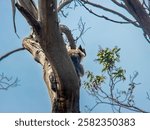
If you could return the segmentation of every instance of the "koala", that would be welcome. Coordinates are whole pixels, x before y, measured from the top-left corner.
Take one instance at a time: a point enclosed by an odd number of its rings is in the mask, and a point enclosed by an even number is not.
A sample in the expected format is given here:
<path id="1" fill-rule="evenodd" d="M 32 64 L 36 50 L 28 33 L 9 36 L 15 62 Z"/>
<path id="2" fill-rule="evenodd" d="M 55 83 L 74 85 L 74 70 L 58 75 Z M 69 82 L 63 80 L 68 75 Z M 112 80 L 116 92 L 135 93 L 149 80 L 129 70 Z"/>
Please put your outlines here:
<path id="1" fill-rule="evenodd" d="M 70 46 L 68 46 L 66 47 L 69 55 L 72 61 L 75 68 L 76 72 L 79 77 L 82 77 L 84 74 L 84 69 L 81 63 L 82 60 L 86 55 L 85 49 L 82 48 L 81 45 L 79 47 L 75 49 L 71 49 Z"/>

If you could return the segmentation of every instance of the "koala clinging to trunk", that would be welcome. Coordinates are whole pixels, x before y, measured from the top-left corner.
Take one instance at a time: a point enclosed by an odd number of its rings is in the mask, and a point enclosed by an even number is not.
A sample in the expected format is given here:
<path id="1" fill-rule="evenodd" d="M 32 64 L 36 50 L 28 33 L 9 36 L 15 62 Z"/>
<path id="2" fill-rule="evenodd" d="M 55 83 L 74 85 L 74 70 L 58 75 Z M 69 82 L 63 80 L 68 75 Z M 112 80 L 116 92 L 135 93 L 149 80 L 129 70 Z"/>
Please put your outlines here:
<path id="1" fill-rule="evenodd" d="M 85 49 L 82 48 L 81 45 L 79 47 L 75 49 L 71 49 L 70 46 L 68 46 L 66 47 L 69 55 L 74 65 L 76 72 L 79 77 L 82 77 L 84 74 L 84 69 L 81 63 L 82 60 L 86 55 Z"/>
<path id="2" fill-rule="evenodd" d="M 77 75 L 79 78 L 79 83 L 81 86 L 80 76 L 81 78 L 84 74 L 84 69 L 81 63 L 82 59 L 86 56 L 85 48 L 84 50 L 80 45 L 79 47 L 75 49 L 71 49 L 71 47 L 67 45 L 66 44 L 66 48 L 69 55 L 72 61 L 76 71 Z M 58 84 L 56 80 L 55 73 L 53 72 L 51 73 L 49 79 L 50 77 L 50 81 L 52 85 L 52 87 L 51 85 L 53 91 L 56 92 L 57 90 L 57 86 Z"/>

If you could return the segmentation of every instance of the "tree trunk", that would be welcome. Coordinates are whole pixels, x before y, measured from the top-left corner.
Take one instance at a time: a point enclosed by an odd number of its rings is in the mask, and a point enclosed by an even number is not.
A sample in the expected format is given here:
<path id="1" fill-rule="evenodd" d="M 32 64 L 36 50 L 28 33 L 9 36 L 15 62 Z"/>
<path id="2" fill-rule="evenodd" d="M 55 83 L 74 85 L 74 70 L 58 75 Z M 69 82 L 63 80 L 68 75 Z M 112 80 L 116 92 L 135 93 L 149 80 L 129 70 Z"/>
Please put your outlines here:
<path id="1" fill-rule="evenodd" d="M 41 45 L 41 46 L 53 69 L 56 75 L 59 86 L 57 92 L 57 97 L 55 97 L 55 101 L 53 105 L 53 112 L 79 112 L 79 101 L 76 101 L 77 96 L 79 96 L 78 92 L 79 88 L 79 81 L 72 63 L 67 53 L 65 45 L 59 29 L 59 26 L 57 12 L 57 4 L 56 0 L 50 0 L 52 1 L 46 0 L 39 0 L 39 18 L 41 25 L 41 29 L 39 37 Z"/>
<path id="2" fill-rule="evenodd" d="M 44 79 L 48 89 L 51 100 L 52 108 L 52 112 L 79 112 L 79 97 L 80 81 L 79 77 L 78 77 L 72 62 L 67 52 L 67 50 L 60 31 L 58 19 L 57 8 L 57 0 L 39 0 L 38 5 L 39 3 L 38 12 L 38 19 L 35 19 L 24 7 L 23 9 L 23 5 L 16 5 L 19 10 L 27 20 L 30 25 L 32 26 L 33 30 L 33 35 L 23 40 L 23 46 L 34 56 L 35 60 L 39 62 L 43 67 L 44 75 Z"/>
<path id="3" fill-rule="evenodd" d="M 150 18 L 148 14 L 139 0 L 124 0 L 124 1 L 129 13 L 135 18 L 140 25 L 146 35 L 148 35 L 149 39 L 150 37 Z"/>

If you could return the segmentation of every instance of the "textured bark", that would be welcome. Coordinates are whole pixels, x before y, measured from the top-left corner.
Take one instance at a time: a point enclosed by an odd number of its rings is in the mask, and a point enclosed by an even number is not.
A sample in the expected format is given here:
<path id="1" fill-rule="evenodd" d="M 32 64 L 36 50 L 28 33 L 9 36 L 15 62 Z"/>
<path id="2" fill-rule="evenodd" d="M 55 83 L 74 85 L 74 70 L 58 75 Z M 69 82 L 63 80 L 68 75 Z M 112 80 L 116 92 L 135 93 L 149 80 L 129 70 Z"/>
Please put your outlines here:
<path id="1" fill-rule="evenodd" d="M 50 0 L 52 1 L 46 0 L 39 0 L 39 18 L 41 25 L 41 31 L 39 37 L 41 45 L 42 48 L 46 56 L 50 62 L 59 83 L 59 87 L 57 91 L 57 97 L 55 105 L 54 112 L 79 112 L 79 101 L 76 101 L 76 99 L 79 95 L 79 81 L 76 73 L 70 58 L 67 53 L 65 45 L 59 29 L 59 25 L 57 15 L 57 5 L 56 0 Z"/>
<path id="2" fill-rule="evenodd" d="M 79 112 L 79 97 L 80 81 L 75 70 L 75 68 L 69 56 L 62 36 L 60 30 L 57 13 L 57 4 L 56 0 L 39 0 L 38 15 L 38 20 L 34 18 L 28 10 L 22 6 L 17 6 L 17 7 L 32 27 L 34 32 L 33 33 L 30 37 L 24 39 L 23 41 L 23 45 L 33 56 L 36 61 L 40 63 L 43 67 L 44 79 L 47 86 L 48 90 L 51 100 L 52 108 L 52 112 Z"/>
<path id="3" fill-rule="evenodd" d="M 51 101 L 52 105 L 53 104 L 55 99 L 56 99 L 57 96 L 56 95 L 57 93 L 53 91 L 51 86 L 53 85 L 50 81 L 50 76 L 53 75 L 53 71 L 49 61 L 47 59 L 39 43 L 40 42 L 35 41 L 33 38 L 27 37 L 28 38 L 24 38 L 23 43 L 24 48 L 26 48 L 32 55 L 35 60 L 43 66 L 43 77 L 45 82 L 47 86 L 48 91 Z"/>
<path id="4" fill-rule="evenodd" d="M 124 1 L 129 13 L 135 18 L 140 25 L 143 30 L 145 34 L 147 34 L 150 39 L 150 18 L 148 14 L 139 0 L 124 0 Z"/>

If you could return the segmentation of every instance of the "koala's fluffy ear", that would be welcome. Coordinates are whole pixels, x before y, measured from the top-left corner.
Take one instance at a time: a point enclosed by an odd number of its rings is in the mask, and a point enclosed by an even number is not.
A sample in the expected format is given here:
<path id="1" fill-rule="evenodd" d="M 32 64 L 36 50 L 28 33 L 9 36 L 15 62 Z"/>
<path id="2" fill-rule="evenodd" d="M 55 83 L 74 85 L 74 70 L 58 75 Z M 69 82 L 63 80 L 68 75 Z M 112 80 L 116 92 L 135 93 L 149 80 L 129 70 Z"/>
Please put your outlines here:
<path id="1" fill-rule="evenodd" d="M 86 57 L 86 53 L 85 49 L 83 49 L 81 45 L 77 48 L 82 51 L 85 55 Z"/>

